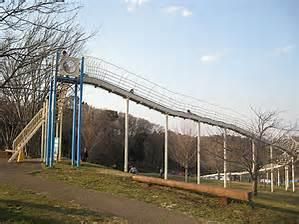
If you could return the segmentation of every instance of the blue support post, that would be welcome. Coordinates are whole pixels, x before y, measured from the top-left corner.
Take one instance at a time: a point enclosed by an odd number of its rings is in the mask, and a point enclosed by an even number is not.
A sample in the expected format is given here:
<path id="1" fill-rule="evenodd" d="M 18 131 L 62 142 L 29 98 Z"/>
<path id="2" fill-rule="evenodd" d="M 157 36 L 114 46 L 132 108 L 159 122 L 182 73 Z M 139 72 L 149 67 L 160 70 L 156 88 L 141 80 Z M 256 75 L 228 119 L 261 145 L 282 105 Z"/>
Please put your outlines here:
<path id="1" fill-rule="evenodd" d="M 48 113 L 48 118 L 47 135 L 47 139 L 46 156 L 46 166 L 49 166 L 50 159 L 51 143 L 51 127 L 52 123 L 51 119 L 52 109 L 52 104 L 53 86 L 53 79 L 51 79 L 50 84 L 49 100 Z"/>
<path id="2" fill-rule="evenodd" d="M 76 121 L 77 105 L 77 93 L 78 85 L 76 82 L 75 87 L 73 103 L 73 113 L 72 130 L 72 144 L 71 159 L 71 163 L 73 167 L 75 164 L 75 155 L 76 139 Z"/>
<path id="3" fill-rule="evenodd" d="M 84 69 L 84 57 L 82 57 L 81 63 L 80 80 L 80 96 L 79 103 L 78 120 L 78 126 L 77 143 L 77 167 L 81 166 L 80 165 L 81 149 L 81 135 L 82 117 L 82 107 L 83 87 Z"/>
<path id="4" fill-rule="evenodd" d="M 56 118 L 56 104 L 57 86 L 57 78 L 59 66 L 60 53 L 61 52 L 57 51 L 56 56 L 56 61 L 55 72 L 53 80 L 54 80 L 53 89 L 53 101 L 52 105 L 53 105 L 51 113 L 51 129 L 50 133 L 51 137 L 50 158 L 49 166 L 52 167 L 53 167 L 54 157 L 54 151 L 55 135 L 54 130 L 55 132 Z"/>
<path id="5" fill-rule="evenodd" d="M 56 104 L 57 86 L 57 80 L 55 75 L 54 79 L 53 96 L 53 103 L 52 114 L 52 118 L 51 123 L 52 121 L 51 130 L 51 142 L 50 159 L 50 167 L 53 167 L 54 161 L 54 154 L 55 140 L 55 136 L 56 118 Z"/>

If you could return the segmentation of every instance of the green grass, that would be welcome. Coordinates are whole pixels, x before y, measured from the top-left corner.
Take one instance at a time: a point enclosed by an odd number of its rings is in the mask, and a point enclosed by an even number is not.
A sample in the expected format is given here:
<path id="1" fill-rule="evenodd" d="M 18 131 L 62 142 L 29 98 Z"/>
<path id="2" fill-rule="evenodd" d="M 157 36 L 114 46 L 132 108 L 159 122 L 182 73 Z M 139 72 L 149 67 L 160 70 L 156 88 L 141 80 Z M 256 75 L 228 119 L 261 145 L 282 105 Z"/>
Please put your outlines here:
<path id="1" fill-rule="evenodd" d="M 202 220 L 217 221 L 224 223 L 299 223 L 299 197 L 298 193 L 284 192 L 281 190 L 275 193 L 261 191 L 258 197 L 254 199 L 253 208 L 246 203 L 240 203 L 234 202 L 225 207 L 221 207 L 217 198 L 199 194 L 162 187 L 154 186 L 149 187 L 144 184 L 137 183 L 131 180 L 131 175 L 118 171 L 90 165 L 83 165 L 80 169 L 72 168 L 68 165 L 64 164 L 59 164 L 53 169 L 45 169 L 40 172 L 35 174 L 51 179 L 56 179 L 64 181 L 68 183 L 78 185 L 82 187 L 112 194 L 124 196 L 128 198 L 133 198 L 160 206 L 172 210 L 177 210 Z M 250 189 L 250 185 L 243 183 L 234 183 L 230 187 L 245 189 Z M 220 184 L 222 183 L 212 181 L 211 184 Z"/>
<path id="2" fill-rule="evenodd" d="M 85 224 L 90 223 L 94 224 L 103 223 L 128 223 L 123 220 L 116 217 L 110 217 L 106 215 L 96 213 L 82 208 L 78 205 L 72 202 L 63 202 L 55 200 L 49 200 L 46 195 L 37 193 L 30 191 L 20 190 L 8 185 L 0 185 L 0 224 L 10 224 L 14 223 L 21 224 L 44 224 L 79 223 Z"/>

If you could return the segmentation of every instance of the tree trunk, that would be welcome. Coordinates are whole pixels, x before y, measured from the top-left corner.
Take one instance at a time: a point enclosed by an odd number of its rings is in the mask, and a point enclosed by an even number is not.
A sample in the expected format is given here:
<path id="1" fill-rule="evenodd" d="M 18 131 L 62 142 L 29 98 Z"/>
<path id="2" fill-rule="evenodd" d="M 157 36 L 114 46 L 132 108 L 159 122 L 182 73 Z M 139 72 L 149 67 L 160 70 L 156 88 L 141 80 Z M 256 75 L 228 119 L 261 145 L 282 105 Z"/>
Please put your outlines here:
<path id="1" fill-rule="evenodd" d="M 220 180 L 220 173 L 218 169 L 217 170 L 217 180 Z"/>
<path id="2" fill-rule="evenodd" d="M 258 193 L 257 189 L 258 183 L 258 179 L 256 174 L 253 174 L 252 181 L 252 191 L 254 196 L 257 196 L 257 191 Z"/>
<path id="3" fill-rule="evenodd" d="M 188 166 L 186 166 L 185 169 L 185 182 L 188 182 Z"/>

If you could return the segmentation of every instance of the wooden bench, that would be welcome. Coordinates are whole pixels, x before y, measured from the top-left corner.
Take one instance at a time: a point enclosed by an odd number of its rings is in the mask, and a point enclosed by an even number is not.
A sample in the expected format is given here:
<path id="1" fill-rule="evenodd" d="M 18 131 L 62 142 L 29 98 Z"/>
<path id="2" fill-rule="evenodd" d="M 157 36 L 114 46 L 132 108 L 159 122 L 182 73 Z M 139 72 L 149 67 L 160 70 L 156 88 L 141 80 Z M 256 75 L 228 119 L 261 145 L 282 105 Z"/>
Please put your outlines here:
<path id="1" fill-rule="evenodd" d="M 198 184 L 188 183 L 178 181 L 170 180 L 166 180 L 158 178 L 149 177 L 143 176 L 134 176 L 131 178 L 135 181 L 144 183 L 157 185 L 171 187 L 179 189 L 186 190 L 199 193 L 203 193 L 208 194 L 214 196 L 220 197 L 220 202 L 223 206 L 229 203 L 229 199 L 233 199 L 235 200 L 242 201 L 251 202 L 252 196 L 252 192 L 243 191 L 241 190 L 230 189 L 214 186 L 202 184 Z"/>

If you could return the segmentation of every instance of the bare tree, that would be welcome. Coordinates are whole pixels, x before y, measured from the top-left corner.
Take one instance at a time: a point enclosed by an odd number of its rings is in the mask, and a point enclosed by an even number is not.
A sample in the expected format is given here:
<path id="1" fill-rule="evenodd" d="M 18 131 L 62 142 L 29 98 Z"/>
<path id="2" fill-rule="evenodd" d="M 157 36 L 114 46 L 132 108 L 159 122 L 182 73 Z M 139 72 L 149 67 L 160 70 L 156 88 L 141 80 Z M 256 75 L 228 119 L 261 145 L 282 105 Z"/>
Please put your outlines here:
<path id="1" fill-rule="evenodd" d="M 81 48 L 84 43 L 90 36 L 85 34 L 82 30 L 79 25 L 74 23 L 79 7 L 74 4 L 69 4 L 65 3 L 61 4 L 54 1 L 10 1 L 10 3 L 0 5 L 0 25 L 1 29 L 0 40 L 0 63 L 2 64 L 13 59 L 15 68 L 9 73 L 4 75 L 0 73 L 0 88 L 9 88 L 9 83 L 14 77 L 26 75 L 27 69 L 24 73 L 24 68 L 32 64 L 39 63 L 55 53 L 58 49 L 67 49 L 71 52 L 77 52 L 78 48 Z"/>
<path id="2" fill-rule="evenodd" d="M 99 118 L 100 113 L 94 108 L 90 106 L 86 105 L 84 105 L 83 110 L 84 114 L 83 129 L 82 135 L 83 133 L 84 147 L 88 152 L 89 152 L 93 150 L 102 140 L 103 136 L 103 133 L 100 128 L 97 124 L 99 121 L 100 116 Z"/>
<path id="3" fill-rule="evenodd" d="M 188 177 L 189 169 L 195 166 L 196 158 L 196 146 L 195 129 L 192 124 L 191 121 L 183 121 L 180 126 L 181 127 L 176 130 L 177 133 L 171 133 L 170 137 L 171 141 L 170 150 L 170 156 L 172 159 L 183 167 L 185 171 L 185 182 L 188 182 Z"/>
<path id="4" fill-rule="evenodd" d="M 286 144 L 283 145 L 283 140 L 295 127 L 283 125 L 282 121 L 279 117 L 279 112 L 275 111 L 259 111 L 252 108 L 254 114 L 254 118 L 252 121 L 252 128 L 251 132 L 257 137 L 253 140 L 241 136 L 227 135 L 227 161 L 233 169 L 246 170 L 249 174 L 252 181 L 252 190 L 256 196 L 257 195 L 258 181 L 260 174 L 259 170 L 265 166 L 281 158 L 282 153 L 280 147 L 286 149 L 287 149 Z M 214 157 L 223 160 L 223 155 L 212 149 L 216 147 L 211 143 L 210 150 L 207 152 Z M 216 145 L 223 148 L 223 137 L 219 133 L 219 137 L 211 138 Z M 266 143 L 265 140 L 272 143 L 274 149 L 276 149 L 273 155 L 272 161 L 270 160 L 269 151 L 269 143 Z M 253 156 L 252 146 L 253 142 L 255 145 L 255 150 Z M 214 137 L 211 133 L 209 137 Z M 286 154 L 291 154 L 291 151 Z"/>
<path id="5" fill-rule="evenodd" d="M 223 172 L 223 136 L 220 135 L 210 134 L 210 136 L 203 139 L 201 142 L 203 154 L 205 155 L 207 160 L 206 163 L 207 166 L 218 174 L 218 180 L 220 177 L 220 173 Z"/>
<path id="6" fill-rule="evenodd" d="M 263 111 L 252 108 L 253 114 L 254 112 L 255 117 L 252 122 L 253 132 L 256 136 L 256 140 L 254 140 L 255 150 L 254 155 L 252 155 L 252 160 L 251 167 L 247 162 L 248 167 L 248 171 L 250 174 L 252 181 L 252 190 L 255 196 L 257 195 L 258 189 L 258 179 L 260 174 L 259 170 L 266 164 L 270 162 L 265 157 L 265 153 L 269 147 L 264 141 L 265 138 L 273 142 L 275 140 L 274 136 L 278 136 L 277 130 L 281 130 L 281 121 L 279 118 L 279 112 L 275 111 Z"/>
<path id="7" fill-rule="evenodd" d="M 9 147 L 17 134 L 28 122 L 40 108 L 48 93 L 50 77 L 53 75 L 54 65 L 54 59 L 56 51 L 63 49 L 67 49 L 70 54 L 75 55 L 79 54 L 90 35 L 87 35 L 73 20 L 77 15 L 79 7 L 75 5 L 65 4 L 61 4 L 45 1 L 25 1 L 11 1 L 10 3 L 4 4 L 0 4 L 0 28 L 1 32 L 0 37 L 0 88 L 1 108 L 0 106 L 1 137 L 6 147 Z"/>

